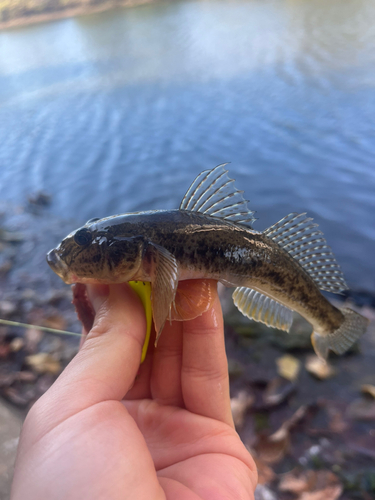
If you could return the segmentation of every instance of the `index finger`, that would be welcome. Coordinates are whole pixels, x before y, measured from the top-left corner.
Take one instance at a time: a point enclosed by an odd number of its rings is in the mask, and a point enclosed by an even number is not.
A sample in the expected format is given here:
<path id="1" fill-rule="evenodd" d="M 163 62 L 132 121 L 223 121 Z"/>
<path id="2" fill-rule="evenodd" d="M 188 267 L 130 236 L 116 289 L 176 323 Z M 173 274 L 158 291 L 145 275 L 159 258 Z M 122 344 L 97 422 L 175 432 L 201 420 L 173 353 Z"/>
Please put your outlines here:
<path id="1" fill-rule="evenodd" d="M 234 427 L 230 405 L 228 366 L 225 348 L 222 308 L 216 291 L 216 297 L 212 308 L 201 316 L 189 321 L 184 322 L 182 358 L 181 381 L 184 402 L 186 409 L 194 413 L 221 421 Z"/>

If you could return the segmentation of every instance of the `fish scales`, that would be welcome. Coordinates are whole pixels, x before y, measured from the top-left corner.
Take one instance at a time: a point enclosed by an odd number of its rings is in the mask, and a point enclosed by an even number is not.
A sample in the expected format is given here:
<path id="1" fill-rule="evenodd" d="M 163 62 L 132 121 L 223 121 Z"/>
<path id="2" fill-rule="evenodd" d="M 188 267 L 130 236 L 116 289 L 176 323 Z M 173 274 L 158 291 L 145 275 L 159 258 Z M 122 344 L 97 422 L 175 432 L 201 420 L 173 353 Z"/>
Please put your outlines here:
<path id="1" fill-rule="evenodd" d="M 292 321 L 291 311 L 297 311 L 313 325 L 312 341 L 318 355 L 325 358 L 329 349 L 342 353 L 366 330 L 366 320 L 352 310 L 335 308 L 320 292 L 320 288 L 336 292 L 346 288 L 343 276 L 321 232 L 303 215 L 291 214 L 263 232 L 256 231 L 250 226 L 254 220 L 241 193 L 237 191 L 222 165 L 210 171 L 202 172 L 192 184 L 178 210 L 140 212 L 90 220 L 86 225 L 67 236 L 58 247 L 48 254 L 47 259 L 52 268 L 68 283 L 115 283 L 133 280 L 151 281 L 154 321 L 158 338 L 174 304 L 178 282 L 190 279 L 213 279 L 237 288 L 233 295 L 236 306 L 247 316 L 272 326 L 288 330 Z"/>

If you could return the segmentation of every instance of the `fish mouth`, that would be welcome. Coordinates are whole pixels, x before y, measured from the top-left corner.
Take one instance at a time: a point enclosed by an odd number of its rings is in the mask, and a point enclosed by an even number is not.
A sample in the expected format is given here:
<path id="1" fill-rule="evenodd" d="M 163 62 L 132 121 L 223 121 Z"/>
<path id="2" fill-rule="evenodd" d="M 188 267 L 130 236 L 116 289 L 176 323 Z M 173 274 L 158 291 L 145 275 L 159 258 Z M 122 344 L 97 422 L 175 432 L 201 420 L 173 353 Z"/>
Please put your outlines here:
<path id="1" fill-rule="evenodd" d="M 65 283 L 70 284 L 72 283 L 71 278 L 71 274 L 69 271 L 68 267 L 64 261 L 60 258 L 56 250 L 57 249 L 51 249 L 47 254 L 46 258 L 47 262 L 51 268 Z"/>

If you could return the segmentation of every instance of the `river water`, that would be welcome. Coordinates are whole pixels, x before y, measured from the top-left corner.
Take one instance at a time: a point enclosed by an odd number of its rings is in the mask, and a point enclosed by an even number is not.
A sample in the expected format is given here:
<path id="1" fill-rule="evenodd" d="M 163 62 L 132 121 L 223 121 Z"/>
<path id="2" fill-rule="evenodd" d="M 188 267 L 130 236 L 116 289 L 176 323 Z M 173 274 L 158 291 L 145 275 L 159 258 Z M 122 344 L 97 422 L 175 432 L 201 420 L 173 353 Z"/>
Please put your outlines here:
<path id="1" fill-rule="evenodd" d="M 319 223 L 344 270 L 351 288 L 375 291 L 375 2 L 364 0 L 275 0 L 231 1 L 212 0 L 163 2 L 0 32 L 0 198 L 22 204 L 29 194 L 43 189 L 52 195 L 52 213 L 81 221 L 120 212 L 158 208 L 176 208 L 190 183 L 200 171 L 229 160 L 229 173 L 250 200 L 250 207 L 258 212 L 255 228 L 261 230 L 291 212 L 307 212 Z"/>

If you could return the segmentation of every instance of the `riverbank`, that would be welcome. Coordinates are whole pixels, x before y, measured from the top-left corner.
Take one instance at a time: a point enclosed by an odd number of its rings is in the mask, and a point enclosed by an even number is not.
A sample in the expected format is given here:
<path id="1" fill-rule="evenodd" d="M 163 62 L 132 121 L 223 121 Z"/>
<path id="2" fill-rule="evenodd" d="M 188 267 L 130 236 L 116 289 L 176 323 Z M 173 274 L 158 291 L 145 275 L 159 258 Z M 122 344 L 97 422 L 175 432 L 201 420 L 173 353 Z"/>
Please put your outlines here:
<path id="1" fill-rule="evenodd" d="M 155 2 L 157 0 L 96 0 L 95 2 L 79 1 L 69 1 L 61 2 L 57 0 L 46 2 L 39 2 L 35 2 L 35 7 L 29 2 L 24 6 L 23 0 L 17 1 L 11 0 L 0 5 L 0 30 L 14 28 L 34 24 L 47 22 L 65 18 L 73 17 L 98 13 L 116 8 L 131 7 Z"/>
<path id="2" fill-rule="evenodd" d="M 285 500 L 307 498 L 318 500 L 351 500 L 370 497 L 375 491 L 375 475 L 373 469 L 375 442 L 375 376 L 373 368 L 375 353 L 375 297 L 364 292 L 345 299 L 345 303 L 370 319 L 372 324 L 357 346 L 344 356 L 331 356 L 327 369 L 317 363 L 310 342 L 311 326 L 296 315 L 290 334 L 249 321 L 236 310 L 231 299 L 231 290 L 221 287 L 220 292 L 225 320 L 225 334 L 231 386 L 232 408 L 237 429 L 243 441 L 255 456 L 261 477 L 256 499 Z M 45 261 L 46 252 L 83 221 L 60 219 L 50 213 L 48 207 L 49 197 L 39 195 L 23 207 L 0 203 L 0 318 L 36 325 L 31 331 L 18 327 L 0 325 L 0 396 L 22 416 L 50 386 L 78 350 L 79 339 L 44 332 L 38 327 L 43 326 L 78 332 L 81 328 L 71 303 L 71 289 L 52 272 Z M 0 479 L 0 492 L 9 485 L 9 463 L 2 463 L 7 475 Z M 0 454 L 0 460 L 13 460 L 17 440 L 15 436 L 12 454 Z M 12 411 L 4 417 L 6 423 L 14 418 Z"/>

